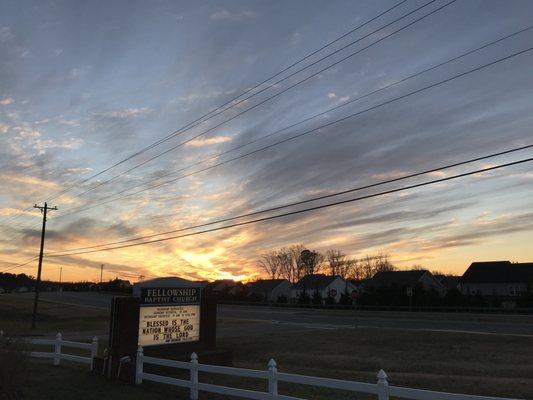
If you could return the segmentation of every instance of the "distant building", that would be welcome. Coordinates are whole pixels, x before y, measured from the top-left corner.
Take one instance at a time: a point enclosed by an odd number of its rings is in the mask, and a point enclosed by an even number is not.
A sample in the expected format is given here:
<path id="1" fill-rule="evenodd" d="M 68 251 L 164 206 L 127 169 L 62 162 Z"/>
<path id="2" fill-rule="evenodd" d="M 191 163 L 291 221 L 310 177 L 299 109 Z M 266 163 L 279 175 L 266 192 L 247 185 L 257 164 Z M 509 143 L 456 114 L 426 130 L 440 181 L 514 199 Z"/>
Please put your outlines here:
<path id="1" fill-rule="evenodd" d="M 420 286 L 426 290 L 435 290 L 441 295 L 445 295 L 445 289 L 442 283 L 428 270 L 401 270 L 399 271 L 381 271 L 377 273 L 370 279 L 366 282 L 364 286 L 366 290 L 370 289 L 374 289 L 382 287 L 389 287 L 393 286 L 400 287 L 413 287 Z"/>
<path id="2" fill-rule="evenodd" d="M 435 278 L 442 284 L 446 291 L 448 291 L 454 289 L 459 289 L 460 276 L 455 276 L 439 274 L 434 274 Z"/>
<path id="3" fill-rule="evenodd" d="M 224 279 L 222 280 L 217 280 L 209 284 L 213 292 L 218 298 L 230 296 L 230 297 L 235 296 L 237 292 L 239 287 L 238 283 L 232 280 L 228 279 Z"/>
<path id="4" fill-rule="evenodd" d="M 132 292 L 133 296 L 140 297 L 142 293 L 142 288 L 149 288 L 172 287 L 186 287 L 197 286 L 198 284 L 197 282 L 173 276 L 167 277 L 161 277 L 137 282 L 133 287 Z"/>
<path id="5" fill-rule="evenodd" d="M 324 300 L 329 297 L 333 299 L 335 302 L 339 302 L 341 295 L 347 291 L 349 295 L 355 288 L 354 285 L 346 281 L 341 276 L 330 276 L 322 274 L 314 274 L 305 276 L 292 286 L 291 291 L 291 298 L 298 299 L 302 294 L 305 291 L 308 296 L 312 297 L 315 292 L 318 291 Z"/>
<path id="6" fill-rule="evenodd" d="M 271 279 L 267 280 L 259 280 L 248 284 L 248 295 L 257 295 L 262 296 L 262 300 L 268 302 L 276 302 L 280 296 L 284 296 L 287 299 L 289 299 L 291 294 L 291 285 L 289 281 L 285 279 Z"/>
<path id="7" fill-rule="evenodd" d="M 460 280 L 460 290 L 465 295 L 494 296 L 511 300 L 527 293 L 533 291 L 533 263 L 512 263 L 509 261 L 490 261 L 488 262 L 473 262 L 465 272 Z"/>

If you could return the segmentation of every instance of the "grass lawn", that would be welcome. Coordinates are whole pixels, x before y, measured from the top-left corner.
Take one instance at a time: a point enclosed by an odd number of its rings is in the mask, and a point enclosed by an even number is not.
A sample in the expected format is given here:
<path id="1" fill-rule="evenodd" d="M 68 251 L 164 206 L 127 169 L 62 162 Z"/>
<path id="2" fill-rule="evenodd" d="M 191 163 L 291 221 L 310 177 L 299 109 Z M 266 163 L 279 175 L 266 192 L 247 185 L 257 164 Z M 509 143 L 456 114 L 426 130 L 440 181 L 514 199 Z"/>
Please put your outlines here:
<path id="1" fill-rule="evenodd" d="M 370 382 L 375 382 L 377 371 L 382 368 L 388 373 L 390 385 L 472 394 L 533 399 L 533 338 L 527 337 L 434 332 L 399 331 L 371 329 L 351 330 L 347 329 L 284 335 L 270 335 L 225 339 L 220 342 L 221 348 L 233 349 L 236 366 L 265 369 L 269 359 L 274 357 L 280 371 L 309 375 Z M 353 398 L 340 396 L 335 398 Z"/>
<path id="2" fill-rule="evenodd" d="M 277 361 L 279 371 L 375 383 L 377 371 L 382 368 L 387 372 L 391 385 L 452 392 L 529 399 L 533 398 L 533 337 L 514 336 L 368 329 L 302 331 L 301 333 L 269 334 L 218 339 L 219 348 L 233 350 L 235 366 L 265 370 L 270 357 Z M 27 399 L 126 399 L 132 400 L 150 397 L 154 399 L 188 398 L 186 391 L 161 385 L 145 383 L 139 387 L 108 381 L 90 374 L 86 368 L 66 363 L 54 368 L 50 362 L 31 360 L 28 365 L 23 387 Z M 108 312 L 93 309 L 42 302 L 40 308 L 39 334 L 48 334 L 58 332 L 106 331 Z M 8 332 L 28 333 L 32 301 L 21 300 L 6 302 L 0 295 L 0 328 Z M 280 385 L 280 393 L 312 399 L 368 399 L 372 397 L 295 385 Z M 204 374 L 200 381 L 260 390 L 266 390 L 266 382 Z M 202 399 L 218 399 L 223 397 L 217 395 L 203 394 Z"/>
<path id="3" fill-rule="evenodd" d="M 60 332 L 64 333 L 73 332 L 107 332 L 109 316 L 109 312 L 95 308 L 83 307 L 40 301 L 38 311 L 37 330 L 30 330 L 33 307 L 33 299 L 27 298 L 16 298 L 4 295 L 0 297 L 0 329 L 8 334 L 13 335 L 21 334 L 26 335 L 30 334 L 34 335 L 49 334 Z"/>

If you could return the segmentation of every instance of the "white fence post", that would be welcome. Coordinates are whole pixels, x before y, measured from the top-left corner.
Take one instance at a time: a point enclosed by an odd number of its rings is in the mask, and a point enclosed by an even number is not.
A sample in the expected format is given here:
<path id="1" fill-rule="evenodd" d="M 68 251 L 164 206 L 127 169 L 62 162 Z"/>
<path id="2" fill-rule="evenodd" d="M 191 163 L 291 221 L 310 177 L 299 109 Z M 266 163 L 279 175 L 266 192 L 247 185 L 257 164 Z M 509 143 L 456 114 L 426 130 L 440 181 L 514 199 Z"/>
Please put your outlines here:
<path id="1" fill-rule="evenodd" d="M 143 370 L 143 350 L 141 346 L 139 346 L 137 351 L 136 362 L 135 384 L 141 384 L 143 380 L 142 378 Z"/>
<path id="2" fill-rule="evenodd" d="M 198 376 L 198 359 L 197 355 L 194 351 L 191 355 L 190 381 L 191 385 L 190 390 L 190 399 L 193 400 L 198 400 L 199 393 L 198 392 L 198 385 L 199 381 Z"/>
<path id="3" fill-rule="evenodd" d="M 91 351 L 91 357 L 90 370 L 92 371 L 93 369 L 94 359 L 98 354 L 98 339 L 95 335 L 92 340 Z"/>
<path id="4" fill-rule="evenodd" d="M 56 366 L 60 364 L 61 354 L 61 347 L 62 337 L 61 333 L 57 333 L 55 341 L 54 356 L 53 361 L 53 365 L 57 365 Z"/>
<path id="5" fill-rule="evenodd" d="M 278 395 L 278 384 L 277 369 L 277 365 L 274 359 L 270 359 L 269 363 L 268 364 L 269 375 L 268 380 L 268 384 L 269 394 L 271 399 L 276 399 Z"/>
<path id="6" fill-rule="evenodd" d="M 378 372 L 377 376 L 378 380 L 377 385 L 378 396 L 378 400 L 389 400 L 389 393 L 388 386 L 387 375 L 383 369 L 382 369 Z"/>

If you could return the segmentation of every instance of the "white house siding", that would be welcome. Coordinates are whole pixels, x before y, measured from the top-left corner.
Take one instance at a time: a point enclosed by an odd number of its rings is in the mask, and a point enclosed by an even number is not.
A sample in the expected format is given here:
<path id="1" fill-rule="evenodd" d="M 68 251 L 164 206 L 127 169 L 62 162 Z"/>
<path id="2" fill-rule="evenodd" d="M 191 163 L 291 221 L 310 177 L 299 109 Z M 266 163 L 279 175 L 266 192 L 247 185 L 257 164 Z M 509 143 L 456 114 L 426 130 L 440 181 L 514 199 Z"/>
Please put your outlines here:
<path id="1" fill-rule="evenodd" d="M 465 295 L 473 295 L 478 294 L 484 296 L 490 296 L 494 295 L 499 296 L 517 296 L 521 293 L 525 293 L 527 290 L 527 285 L 524 283 L 461 283 L 461 292 Z"/>
<path id="2" fill-rule="evenodd" d="M 340 277 L 335 278 L 328 286 L 319 290 L 320 293 L 323 299 L 326 299 L 332 289 L 336 290 L 335 302 L 339 302 L 341 296 L 345 291 L 348 287 L 348 294 L 355 288 L 351 283 L 347 282 Z M 299 298 L 303 290 L 299 289 L 291 289 L 290 292 L 291 293 L 290 297 L 295 300 Z M 311 287 L 306 289 L 306 292 L 311 298 L 316 289 Z"/>
<path id="3" fill-rule="evenodd" d="M 271 291 L 268 295 L 266 300 L 269 301 L 277 301 L 277 299 L 281 296 L 285 296 L 288 300 L 291 296 L 291 285 L 289 281 L 283 281 Z"/>
<path id="4" fill-rule="evenodd" d="M 429 272 L 426 272 L 426 273 L 422 275 L 419 281 L 421 283 L 425 290 L 434 289 L 442 296 L 446 293 L 446 291 L 442 284 L 434 277 L 434 275 Z"/>

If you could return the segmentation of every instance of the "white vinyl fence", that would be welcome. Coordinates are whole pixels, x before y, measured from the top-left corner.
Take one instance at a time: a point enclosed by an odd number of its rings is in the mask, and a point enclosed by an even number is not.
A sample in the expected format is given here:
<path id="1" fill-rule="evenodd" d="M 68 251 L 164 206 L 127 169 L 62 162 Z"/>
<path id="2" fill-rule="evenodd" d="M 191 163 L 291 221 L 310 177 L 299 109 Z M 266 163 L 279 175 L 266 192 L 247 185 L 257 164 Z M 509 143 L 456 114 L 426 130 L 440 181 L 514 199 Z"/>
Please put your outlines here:
<path id="1" fill-rule="evenodd" d="M 55 347 L 53 352 L 32 351 L 29 353 L 31 357 L 44 358 L 49 358 L 53 359 L 53 365 L 59 365 L 61 360 L 66 360 L 89 365 L 90 369 L 93 370 L 93 359 L 98 353 L 98 341 L 97 337 L 94 337 L 91 343 L 86 343 L 63 340 L 61 333 L 58 333 L 55 339 L 41 339 L 39 338 L 29 339 L 28 342 L 33 345 L 43 345 Z M 90 351 L 90 355 L 86 357 L 82 356 L 65 353 L 61 352 L 63 348 L 78 348 Z"/>
<path id="2" fill-rule="evenodd" d="M 418 400 L 512 400 L 501 398 L 458 394 L 389 386 L 386 373 L 382 370 L 378 371 L 376 384 L 283 373 L 277 371 L 276 363 L 272 358 L 268 364 L 268 370 L 256 370 L 222 366 L 199 364 L 196 353 L 192 353 L 190 362 L 180 361 L 144 356 L 142 347 L 139 347 L 137 354 L 135 383 L 140 384 L 145 380 L 186 388 L 190 389 L 190 400 L 197 400 L 199 391 L 203 391 L 225 395 L 258 400 L 305 400 L 300 398 L 278 394 L 278 382 L 286 382 L 347 391 L 376 395 L 378 400 L 388 400 L 392 398 L 400 398 Z M 268 392 L 263 392 L 223 386 L 199 382 L 199 372 L 203 372 L 268 380 Z M 148 364 L 190 370 L 190 379 L 186 380 L 168 377 L 144 372 L 144 364 Z"/>

